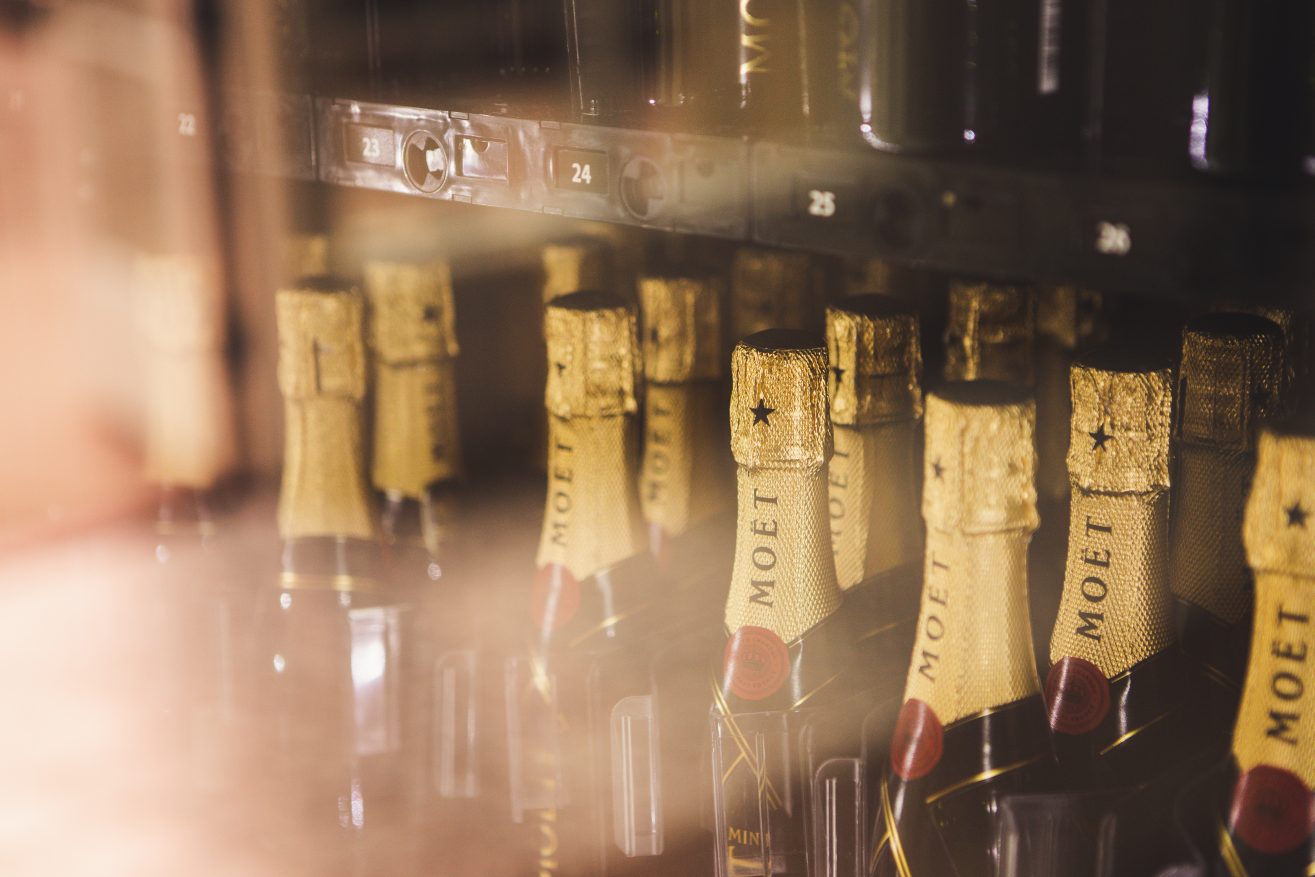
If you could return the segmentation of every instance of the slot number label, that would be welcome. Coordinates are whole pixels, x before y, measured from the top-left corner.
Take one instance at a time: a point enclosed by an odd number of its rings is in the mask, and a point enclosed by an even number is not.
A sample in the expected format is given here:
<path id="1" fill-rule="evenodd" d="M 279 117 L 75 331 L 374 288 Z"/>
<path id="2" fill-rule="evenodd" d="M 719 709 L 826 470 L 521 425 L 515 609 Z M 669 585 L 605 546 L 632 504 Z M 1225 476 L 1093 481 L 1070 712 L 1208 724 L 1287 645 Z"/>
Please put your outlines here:
<path id="1" fill-rule="evenodd" d="M 345 127 L 345 156 L 348 161 L 357 163 L 390 167 L 395 165 L 394 132 L 388 128 L 350 124 Z"/>
<path id="2" fill-rule="evenodd" d="M 608 157 L 605 152 L 588 150 L 560 149 L 556 153 L 554 165 L 556 184 L 558 188 L 576 191 L 603 194 L 608 193 Z"/>

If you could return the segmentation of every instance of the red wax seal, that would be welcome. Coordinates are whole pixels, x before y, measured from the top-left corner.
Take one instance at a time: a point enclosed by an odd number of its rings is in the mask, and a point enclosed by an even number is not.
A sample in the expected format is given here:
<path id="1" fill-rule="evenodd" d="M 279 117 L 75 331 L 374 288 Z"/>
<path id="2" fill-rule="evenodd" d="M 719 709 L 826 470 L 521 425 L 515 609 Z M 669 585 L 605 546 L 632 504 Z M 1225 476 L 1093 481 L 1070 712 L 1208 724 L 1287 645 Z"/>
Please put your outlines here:
<path id="1" fill-rule="evenodd" d="M 550 564 L 540 568 L 534 579 L 532 598 L 532 610 L 534 620 L 539 629 L 549 631 L 558 629 L 570 622 L 580 608 L 581 597 L 579 583 L 566 567 L 557 564 Z"/>
<path id="2" fill-rule="evenodd" d="M 1104 674 L 1092 663 L 1080 658 L 1067 656 L 1053 665 L 1047 677 L 1045 688 L 1045 696 L 1048 707 L 1050 725 L 1055 732 L 1070 735 L 1084 734 L 1098 727 L 1110 709 L 1110 684 Z"/>
<path id="3" fill-rule="evenodd" d="M 740 699 L 755 701 L 765 699 L 778 691 L 789 675 L 790 657 L 788 648 L 781 638 L 768 629 L 755 626 L 742 626 L 728 640 L 724 653 L 724 675 L 731 692 Z"/>
<path id="4" fill-rule="evenodd" d="M 891 767 L 897 775 L 907 780 L 919 779 L 929 773 L 940 760 L 943 750 L 943 725 L 930 706 L 917 698 L 907 700 L 902 706 L 896 722 L 891 742 L 890 761 Z"/>
<path id="5" fill-rule="evenodd" d="M 1260 764 L 1241 775 L 1234 788 L 1229 822 L 1232 832 L 1248 846 L 1264 854 L 1277 855 L 1291 851 L 1306 840 L 1312 830 L 1311 791 L 1297 775 L 1285 769 Z"/>

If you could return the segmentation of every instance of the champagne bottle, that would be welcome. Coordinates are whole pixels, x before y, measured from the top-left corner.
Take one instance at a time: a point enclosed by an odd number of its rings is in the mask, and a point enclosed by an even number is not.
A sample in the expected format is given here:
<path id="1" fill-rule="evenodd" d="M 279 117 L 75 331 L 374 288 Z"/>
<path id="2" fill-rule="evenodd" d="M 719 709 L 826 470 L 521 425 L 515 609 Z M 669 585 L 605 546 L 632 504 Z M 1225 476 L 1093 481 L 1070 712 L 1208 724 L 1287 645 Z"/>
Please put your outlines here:
<path id="1" fill-rule="evenodd" d="M 785 785 L 790 772 L 763 760 L 740 728 L 746 713 L 820 707 L 841 701 L 852 689 L 853 630 L 843 613 L 828 529 L 826 467 L 832 451 L 832 433 L 827 413 L 826 352 L 809 334 L 788 330 L 770 330 L 749 336 L 737 345 L 732 357 L 731 447 L 738 466 L 738 518 L 734 566 L 724 614 L 727 637 L 721 677 L 714 686 L 716 715 L 740 754 L 714 779 L 716 804 L 725 816 L 727 836 L 717 838 L 718 863 L 723 874 L 805 873 L 802 793 L 796 784 Z"/>
<path id="2" fill-rule="evenodd" d="M 923 511 L 927 529 L 922 601 L 902 706 L 891 742 L 889 768 L 877 791 L 873 870 L 878 875 L 958 874 L 963 877 L 991 874 L 995 853 L 993 815 L 1002 794 L 1044 789 L 1053 772 L 1053 755 L 1034 655 L 1027 595 L 1027 547 L 1037 523 L 1034 482 L 1034 405 L 1024 389 L 992 381 L 949 384 L 927 395 Z"/>
<path id="3" fill-rule="evenodd" d="M 268 817 L 283 852 L 303 866 L 338 867 L 348 861 L 350 874 L 378 873 L 414 867 L 421 801 L 423 717 L 417 709 L 415 620 L 412 605 L 387 583 L 364 466 L 361 401 L 367 388 L 362 299 L 353 287 L 329 278 L 311 278 L 276 295 L 279 354 L 278 383 L 285 400 L 285 461 L 278 506 L 278 526 L 283 542 L 282 573 L 260 602 L 258 660 L 265 686 L 260 719 L 266 726 L 266 772 L 273 784 Z"/>
<path id="4" fill-rule="evenodd" d="M 917 568 L 922 536 L 916 513 L 919 487 L 916 481 L 918 429 L 922 412 L 921 357 L 918 316 L 886 295 L 853 296 L 827 310 L 827 343 L 829 362 L 830 414 L 835 444 L 828 475 L 831 536 L 839 585 L 845 594 L 845 610 L 857 623 L 862 664 L 878 683 L 884 667 L 902 662 L 911 644 L 913 622 L 917 612 Z"/>
<path id="5" fill-rule="evenodd" d="M 625 301 L 605 293 L 581 291 L 554 298 L 545 309 L 548 373 L 544 402 L 549 416 L 548 486 L 531 605 L 534 630 L 530 673 L 508 697 L 518 713 L 547 712 L 553 727 L 521 729 L 524 751 L 512 755 L 533 774 L 522 783 L 542 789 L 513 789 L 513 797 L 543 803 L 525 808 L 533 825 L 541 873 L 609 873 L 616 859 L 607 832 L 608 809 L 603 768 L 609 753 L 605 716 L 616 699 L 598 674 L 612 661 L 620 667 L 643 666 L 633 653 L 633 644 L 665 609 L 653 587 L 649 563 L 642 555 L 632 433 L 640 377 L 638 341 L 633 311 Z"/>
<path id="6" fill-rule="evenodd" d="M 452 483 L 461 475 L 461 452 L 456 413 L 455 359 L 458 354 L 450 271 L 446 263 L 416 264 L 374 261 L 364 266 L 364 284 L 370 309 L 369 336 L 373 362 L 374 431 L 371 475 L 374 488 L 382 494 L 380 532 L 395 581 L 440 580 L 447 557 L 444 544 L 450 528 Z M 453 614 L 453 606 L 442 611 Z"/>
<path id="7" fill-rule="evenodd" d="M 775 328 L 806 330 L 820 330 L 823 323 L 819 270 L 807 254 L 752 247 L 741 247 L 736 250 L 733 262 L 730 289 L 732 338 L 737 341 L 764 330 Z"/>
<path id="8" fill-rule="evenodd" d="M 1255 577 L 1255 626 L 1237 721 L 1232 739 L 1231 790 L 1215 823 L 1217 847 L 1211 873 L 1219 875 L 1270 875 L 1284 877 L 1309 874 L 1313 862 L 1310 812 L 1315 775 L 1315 746 L 1303 722 L 1305 689 L 1315 684 L 1307 654 L 1315 608 L 1315 557 L 1309 536 L 1311 508 L 1315 508 L 1315 437 L 1308 427 L 1285 426 L 1262 431 L 1259 439 L 1254 482 L 1245 510 L 1244 539 L 1248 561 Z"/>
<path id="9" fill-rule="evenodd" d="M 731 491 L 721 379 L 721 281 L 712 277 L 644 277 L 639 284 L 644 372 L 646 377 L 644 442 L 639 496 L 650 552 L 678 585 L 689 586 L 700 569 L 712 563 L 729 528 L 719 524 L 729 510 Z M 704 587 L 704 594 L 690 597 L 719 599 L 716 587 Z"/>
<path id="10" fill-rule="evenodd" d="M 738 106 L 741 118 L 755 130 L 786 136 L 803 120 L 804 110 L 801 86 L 803 77 L 798 4 L 792 0 L 739 0 L 736 35 L 738 48 Z"/>
<path id="11" fill-rule="evenodd" d="M 1034 384 L 1036 321 L 1035 291 L 1032 286 L 956 281 L 950 285 L 947 326 L 944 338 L 946 359 L 943 376 L 950 381 L 968 381 L 984 379 L 1007 381 L 1030 387 Z"/>
<path id="12" fill-rule="evenodd" d="M 542 300 L 546 304 L 559 296 L 582 290 L 612 290 L 615 285 L 615 269 L 612 250 L 606 242 L 592 237 L 581 236 L 576 238 L 544 245 L 540 254 L 542 270 Z"/>
<path id="13" fill-rule="evenodd" d="M 162 573 L 160 640 L 169 655 L 164 710 L 175 719 L 185 749 L 193 788 L 212 794 L 231 786 L 240 732 L 239 656 L 250 633 L 250 602 L 243 595 L 244 577 L 230 575 L 215 550 L 218 533 L 213 493 L 235 464 L 236 450 L 232 396 L 223 354 L 225 331 L 222 294 L 199 260 L 185 255 L 139 256 L 134 267 L 134 315 L 142 342 L 145 400 L 146 478 L 158 487 L 155 556 Z"/>
<path id="14" fill-rule="evenodd" d="M 1181 643 L 1202 672 L 1205 690 L 1196 698 L 1206 712 L 1203 720 L 1225 735 L 1232 724 L 1246 656 L 1252 606 L 1252 580 L 1246 565 L 1240 533 L 1243 506 L 1254 465 L 1255 436 L 1258 426 L 1278 411 L 1280 403 L 1282 337 L 1278 327 L 1266 319 L 1244 314 L 1223 313 L 1200 316 L 1185 326 L 1178 383 L 1177 456 L 1175 511 L 1171 524 L 1170 583 L 1178 604 Z"/>
<path id="15" fill-rule="evenodd" d="M 1173 624 L 1173 603 L 1168 584 L 1169 458 L 1172 376 L 1169 368 L 1153 358 L 1122 351 L 1103 351 L 1082 358 L 1071 368 L 1072 412 L 1068 467 L 1072 490 L 1063 594 L 1050 641 L 1051 666 L 1045 690 L 1059 763 L 1072 784 L 1080 788 L 1132 786 L 1171 766 L 1183 746 L 1178 712 L 1182 672 Z"/>

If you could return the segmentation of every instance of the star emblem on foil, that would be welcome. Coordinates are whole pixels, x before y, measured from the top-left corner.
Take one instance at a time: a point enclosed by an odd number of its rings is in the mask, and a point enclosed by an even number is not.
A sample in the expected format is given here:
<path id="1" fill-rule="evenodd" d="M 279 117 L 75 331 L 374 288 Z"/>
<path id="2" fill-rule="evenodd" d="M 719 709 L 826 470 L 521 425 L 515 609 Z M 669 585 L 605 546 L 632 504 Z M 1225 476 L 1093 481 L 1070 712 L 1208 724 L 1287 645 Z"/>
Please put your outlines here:
<path id="1" fill-rule="evenodd" d="M 932 464 L 933 473 L 936 480 L 942 480 L 946 468 L 942 464 L 940 458 L 937 458 Z"/>
<path id="2" fill-rule="evenodd" d="M 1107 442 L 1114 437 L 1105 431 L 1103 421 L 1095 431 L 1089 432 L 1088 435 L 1092 438 L 1093 442 L 1092 450 L 1104 450 Z"/>
<path id="3" fill-rule="evenodd" d="M 837 387 L 842 383 L 843 376 L 846 370 L 838 366 L 830 368 L 834 374 Z"/>
<path id="4" fill-rule="evenodd" d="M 1305 530 L 1306 520 L 1310 512 L 1302 506 L 1299 500 L 1284 510 L 1288 519 L 1287 527 L 1299 526 Z"/>
<path id="5" fill-rule="evenodd" d="M 776 409 L 769 407 L 765 405 L 765 399 L 761 399 L 757 406 L 750 409 L 754 416 L 753 424 L 761 423 L 770 427 L 769 419 L 769 415 L 775 412 Z"/>

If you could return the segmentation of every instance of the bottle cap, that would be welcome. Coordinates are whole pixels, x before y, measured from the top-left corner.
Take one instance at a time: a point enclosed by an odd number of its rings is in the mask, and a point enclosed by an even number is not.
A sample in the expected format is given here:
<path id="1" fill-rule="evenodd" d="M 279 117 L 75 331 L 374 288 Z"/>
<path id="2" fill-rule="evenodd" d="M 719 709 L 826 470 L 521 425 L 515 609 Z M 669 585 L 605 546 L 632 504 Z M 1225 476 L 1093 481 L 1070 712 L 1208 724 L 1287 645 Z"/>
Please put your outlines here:
<path id="1" fill-rule="evenodd" d="M 276 310 L 279 345 L 278 378 L 280 389 L 285 398 L 343 397 L 360 400 L 365 392 L 364 350 L 362 340 L 363 302 L 357 290 L 346 282 L 330 278 L 309 278 L 296 288 L 280 290 L 276 295 Z"/>
<path id="2" fill-rule="evenodd" d="M 1268 319 L 1241 313 L 1213 313 L 1194 319 L 1184 329 L 1179 383 L 1180 433 L 1183 440 L 1235 450 L 1245 450 L 1254 446 L 1255 434 L 1260 423 L 1280 413 L 1283 339 L 1280 328 Z"/>
<path id="3" fill-rule="evenodd" d="M 813 312 L 814 287 L 811 259 L 807 254 L 741 246 L 735 253 L 732 269 L 731 292 L 731 312 L 732 332 L 737 340 L 757 332 L 772 328 L 813 329 Z"/>
<path id="4" fill-rule="evenodd" d="M 225 327 L 224 301 L 220 290 L 199 259 L 186 255 L 140 255 L 134 261 L 132 286 L 136 322 L 147 342 L 158 350 L 178 353 L 220 349 L 224 341 Z"/>
<path id="5" fill-rule="evenodd" d="M 1307 427 L 1298 428 L 1281 424 L 1261 430 L 1258 442 L 1255 474 L 1245 512 L 1243 532 L 1249 565 L 1254 569 L 1302 578 L 1315 578 L 1315 542 L 1310 535 L 1315 529 L 1315 434 Z"/>
<path id="6" fill-rule="evenodd" d="M 562 418 L 615 416 L 637 412 L 636 390 L 640 360 L 634 313 L 630 306 L 618 297 L 599 292 L 581 291 L 554 298 L 545 308 L 544 327 L 548 356 L 548 376 L 544 402 L 549 413 Z"/>
<path id="7" fill-rule="evenodd" d="M 545 304 L 557 297 L 581 290 L 610 291 L 613 282 L 612 253 L 607 243 L 598 239 L 584 237 L 546 245 L 541 250 L 541 262 L 544 274 L 543 297 Z"/>
<path id="8" fill-rule="evenodd" d="M 722 357 L 720 308 L 721 282 L 715 278 L 665 277 L 643 277 L 639 282 L 640 303 L 643 326 L 643 361 L 646 380 L 656 383 L 679 383 L 720 378 Z"/>
<path id="9" fill-rule="evenodd" d="M 364 265 L 364 285 L 370 308 L 370 342 L 375 357 L 381 362 L 398 365 L 426 360 L 455 357 L 459 351 L 455 329 L 455 317 L 450 269 L 446 263 L 414 264 L 371 260 Z"/>
<path id="10" fill-rule="evenodd" d="M 830 416 L 836 425 L 861 426 L 917 418 L 922 414 L 921 359 L 918 317 L 913 312 L 888 296 L 864 295 L 852 297 L 826 311 L 826 336 L 829 358 Z"/>
<path id="11" fill-rule="evenodd" d="M 1030 286 L 980 282 L 974 283 L 955 281 L 950 286 L 948 323 L 945 336 L 946 352 L 945 378 L 964 381 L 983 379 L 1002 380 L 1031 385 L 1033 378 L 1033 350 L 1036 328 L 1034 289 Z"/>
<path id="12" fill-rule="evenodd" d="M 1090 344 L 1101 343 L 1107 330 L 1104 314 L 1104 301 L 1101 293 L 1071 285 L 1043 285 L 1037 291 L 1037 333 L 1053 340 L 1063 349 L 1073 351 Z"/>
<path id="13" fill-rule="evenodd" d="M 1070 441 L 1067 459 L 1070 483 L 1085 491 L 1109 493 L 1141 493 L 1168 489 L 1172 399 L 1172 373 L 1167 364 L 1124 351 L 1103 351 L 1084 357 L 1070 368 L 1072 408 Z"/>
<path id="14" fill-rule="evenodd" d="M 832 454 L 832 433 L 828 412 L 826 348 L 810 334 L 794 330 L 774 329 L 753 334 L 736 345 L 732 358 L 733 384 L 730 415 L 732 453 L 739 465 L 753 468 L 816 469 L 825 464 Z"/>
<path id="15" fill-rule="evenodd" d="M 1037 529 L 1038 523 L 1034 480 L 1035 460 L 1034 439 L 1035 407 L 1028 391 L 1016 385 L 984 380 L 950 383 L 928 394 L 925 413 L 923 516 L 929 528 L 973 534 Z"/>

